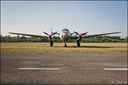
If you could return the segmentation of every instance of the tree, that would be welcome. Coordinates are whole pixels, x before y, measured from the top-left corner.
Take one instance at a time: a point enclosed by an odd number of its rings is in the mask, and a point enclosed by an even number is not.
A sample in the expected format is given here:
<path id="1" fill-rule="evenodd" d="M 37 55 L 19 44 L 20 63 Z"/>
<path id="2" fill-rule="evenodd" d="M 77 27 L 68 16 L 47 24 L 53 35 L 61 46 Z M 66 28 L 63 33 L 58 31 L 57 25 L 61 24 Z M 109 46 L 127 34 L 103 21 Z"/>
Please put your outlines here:
<path id="1" fill-rule="evenodd" d="M 128 36 L 124 39 L 127 40 L 128 40 Z"/>
<path id="2" fill-rule="evenodd" d="M 5 36 L 5 42 L 9 42 L 10 40 L 10 36 Z"/>
<path id="3" fill-rule="evenodd" d="M 106 41 L 106 37 L 104 35 L 102 38 L 102 42 L 105 42 Z"/>
<path id="4" fill-rule="evenodd" d="M 0 34 L 0 42 L 4 42 L 5 41 L 4 37 Z"/>
<path id="5" fill-rule="evenodd" d="M 125 39 L 126 42 L 128 42 L 128 35 Z"/>

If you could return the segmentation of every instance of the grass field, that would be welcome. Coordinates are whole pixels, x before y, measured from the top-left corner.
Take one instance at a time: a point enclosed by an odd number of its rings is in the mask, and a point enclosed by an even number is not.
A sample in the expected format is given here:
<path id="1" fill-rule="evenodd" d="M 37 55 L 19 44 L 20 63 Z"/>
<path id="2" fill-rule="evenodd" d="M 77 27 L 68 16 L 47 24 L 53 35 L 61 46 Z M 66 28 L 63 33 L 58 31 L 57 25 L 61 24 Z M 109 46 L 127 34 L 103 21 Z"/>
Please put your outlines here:
<path id="1" fill-rule="evenodd" d="M 28 42 L 28 43 L 26 42 L 22 42 L 24 43 L 1 43 L 1 52 L 11 53 L 20 52 L 33 52 L 42 53 L 46 52 L 51 53 L 127 53 L 127 43 L 83 43 L 82 42 L 81 47 L 77 47 L 76 43 L 67 43 L 67 46 L 69 47 L 64 47 L 64 43 L 57 43 L 55 42 L 53 46 L 54 47 L 49 47 L 49 43 L 43 43 L 45 42 L 39 43 L 32 43 Z"/>

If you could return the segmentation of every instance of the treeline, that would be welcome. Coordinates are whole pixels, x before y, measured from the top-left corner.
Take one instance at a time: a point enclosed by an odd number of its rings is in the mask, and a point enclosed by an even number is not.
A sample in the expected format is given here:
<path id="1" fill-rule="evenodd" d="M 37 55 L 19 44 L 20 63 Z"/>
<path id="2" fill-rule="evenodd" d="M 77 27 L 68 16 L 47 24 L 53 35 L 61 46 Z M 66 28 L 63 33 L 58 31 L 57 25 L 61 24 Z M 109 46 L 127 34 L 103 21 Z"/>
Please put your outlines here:
<path id="1" fill-rule="evenodd" d="M 10 35 L 6 36 L 4 36 L 0 35 L 0 42 L 49 42 L 49 40 L 48 39 L 44 39 L 35 37 L 31 37 L 19 36 L 11 37 Z M 82 42 L 127 42 L 128 41 L 128 37 L 124 38 L 124 39 L 118 36 L 97 36 L 99 37 L 87 38 L 82 40 Z M 61 40 L 55 40 L 55 42 L 61 42 Z M 75 42 L 73 40 L 69 40 L 69 42 Z"/>
<path id="2" fill-rule="evenodd" d="M 124 38 L 122 38 L 119 36 L 99 36 L 97 37 L 92 38 L 88 38 L 84 41 L 87 42 L 127 42 L 128 41 L 128 37 Z"/>
<path id="3" fill-rule="evenodd" d="M 0 40 L 2 42 L 48 42 L 48 39 L 44 39 L 36 37 L 29 37 L 21 36 L 17 36 L 11 37 L 9 34 L 8 36 L 4 36 L 0 35 L 1 39 Z"/>

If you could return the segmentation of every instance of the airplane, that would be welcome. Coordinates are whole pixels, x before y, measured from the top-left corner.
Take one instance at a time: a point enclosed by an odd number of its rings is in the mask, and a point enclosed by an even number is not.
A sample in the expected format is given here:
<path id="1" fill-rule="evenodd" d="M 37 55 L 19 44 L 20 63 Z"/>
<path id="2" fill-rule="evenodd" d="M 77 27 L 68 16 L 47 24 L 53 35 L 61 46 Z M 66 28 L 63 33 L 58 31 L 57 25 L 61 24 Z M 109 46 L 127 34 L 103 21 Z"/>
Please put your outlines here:
<path id="1" fill-rule="evenodd" d="M 105 35 L 113 34 L 122 33 L 120 32 L 116 32 L 106 33 L 98 34 L 90 35 L 86 35 L 88 32 L 83 33 L 79 34 L 79 33 L 75 31 L 72 33 L 70 33 L 70 31 L 68 29 L 64 28 L 61 33 L 56 32 L 52 32 L 52 31 L 51 29 L 51 34 L 49 34 L 43 31 L 43 33 L 47 35 L 48 36 L 39 35 L 27 34 L 21 33 L 7 32 L 11 34 L 22 35 L 26 36 L 39 37 L 44 39 L 48 39 L 50 43 L 50 47 L 54 46 L 53 45 L 54 40 L 62 39 L 60 40 L 64 41 L 65 45 L 63 46 L 67 47 L 67 46 L 66 42 L 71 39 L 72 40 L 76 40 L 77 41 L 77 45 L 79 48 L 82 40 L 83 39 L 93 37 Z M 71 36 L 71 34 L 75 34 L 78 36 Z M 60 36 L 54 36 L 55 34 L 58 35 Z"/>

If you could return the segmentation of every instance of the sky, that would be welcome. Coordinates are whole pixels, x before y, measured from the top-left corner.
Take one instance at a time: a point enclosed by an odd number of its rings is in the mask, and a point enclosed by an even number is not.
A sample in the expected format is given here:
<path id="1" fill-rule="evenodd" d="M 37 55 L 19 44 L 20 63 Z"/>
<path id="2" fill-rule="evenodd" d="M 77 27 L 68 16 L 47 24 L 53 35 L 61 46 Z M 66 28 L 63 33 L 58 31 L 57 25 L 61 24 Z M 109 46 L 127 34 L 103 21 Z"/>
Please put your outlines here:
<path id="1" fill-rule="evenodd" d="M 1 34 L 4 36 L 10 34 L 7 32 L 14 32 L 31 34 L 44 35 L 42 32 L 43 31 L 50 33 L 52 27 L 52 31 L 56 31 L 61 32 L 61 30 L 65 28 L 69 29 L 72 34 L 73 31 L 77 31 L 80 33 L 87 32 L 88 30 L 88 34 L 95 34 L 112 32 L 116 32 L 118 31 L 122 33 L 118 34 L 110 35 L 112 36 L 117 36 L 126 37 L 127 35 L 127 1 L 1 1 Z"/>

